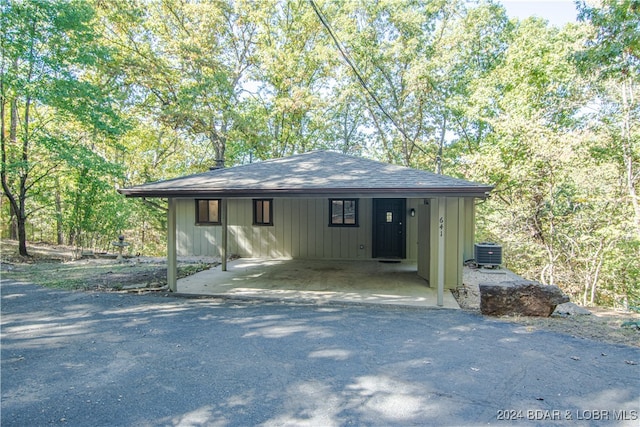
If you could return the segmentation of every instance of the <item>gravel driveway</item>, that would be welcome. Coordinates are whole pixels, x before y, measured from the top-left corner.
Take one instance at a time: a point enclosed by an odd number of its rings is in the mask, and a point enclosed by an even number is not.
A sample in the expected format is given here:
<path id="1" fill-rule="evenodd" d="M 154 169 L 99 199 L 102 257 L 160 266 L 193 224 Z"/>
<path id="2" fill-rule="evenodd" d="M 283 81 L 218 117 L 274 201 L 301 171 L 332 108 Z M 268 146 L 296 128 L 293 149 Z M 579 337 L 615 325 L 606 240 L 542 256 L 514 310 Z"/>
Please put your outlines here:
<path id="1" fill-rule="evenodd" d="M 5 280 L 1 282 L 2 426 L 39 426 L 55 424 L 72 426 L 236 426 L 441 425 L 638 425 L 640 410 L 640 348 L 611 345 L 549 332 L 536 331 L 459 310 L 439 310 L 381 307 L 260 303 L 106 293 L 58 291 Z"/>

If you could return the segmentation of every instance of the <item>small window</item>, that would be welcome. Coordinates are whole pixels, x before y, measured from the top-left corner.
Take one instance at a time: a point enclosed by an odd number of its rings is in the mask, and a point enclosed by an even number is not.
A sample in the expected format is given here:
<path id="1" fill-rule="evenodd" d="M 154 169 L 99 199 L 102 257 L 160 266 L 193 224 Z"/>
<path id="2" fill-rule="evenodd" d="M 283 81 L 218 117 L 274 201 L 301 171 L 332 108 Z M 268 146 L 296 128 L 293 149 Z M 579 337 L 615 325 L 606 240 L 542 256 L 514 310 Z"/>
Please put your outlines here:
<path id="1" fill-rule="evenodd" d="M 206 225 L 214 224 L 218 225 L 221 224 L 220 219 L 220 199 L 214 199 L 212 200 L 196 200 L 196 223 L 199 224 L 208 224 Z"/>
<path id="2" fill-rule="evenodd" d="M 358 199 L 330 199 L 330 217 L 329 226 L 358 227 Z"/>
<path id="3" fill-rule="evenodd" d="M 273 209 L 272 211 L 273 199 L 254 199 L 253 201 L 254 225 L 264 225 L 269 226 L 273 225 Z"/>

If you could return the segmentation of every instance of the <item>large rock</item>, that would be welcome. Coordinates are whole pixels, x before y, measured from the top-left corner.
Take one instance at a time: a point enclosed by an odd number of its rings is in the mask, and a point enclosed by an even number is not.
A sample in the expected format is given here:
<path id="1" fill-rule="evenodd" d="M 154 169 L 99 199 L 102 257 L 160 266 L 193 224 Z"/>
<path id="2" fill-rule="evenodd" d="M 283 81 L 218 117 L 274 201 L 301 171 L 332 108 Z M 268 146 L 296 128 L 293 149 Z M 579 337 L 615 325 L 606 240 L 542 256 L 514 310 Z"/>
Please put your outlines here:
<path id="1" fill-rule="evenodd" d="M 565 317 L 571 316 L 592 315 L 591 311 L 583 307 L 581 307 L 571 302 L 560 304 L 554 309 L 552 316 Z"/>
<path id="2" fill-rule="evenodd" d="M 544 285 L 537 282 L 524 280 L 520 281 L 510 281 L 495 283 L 479 283 L 480 297 L 480 309 L 483 314 L 496 316 L 505 315 L 516 315 L 548 317 L 553 313 L 557 305 L 568 302 L 569 298 L 556 286 Z"/>

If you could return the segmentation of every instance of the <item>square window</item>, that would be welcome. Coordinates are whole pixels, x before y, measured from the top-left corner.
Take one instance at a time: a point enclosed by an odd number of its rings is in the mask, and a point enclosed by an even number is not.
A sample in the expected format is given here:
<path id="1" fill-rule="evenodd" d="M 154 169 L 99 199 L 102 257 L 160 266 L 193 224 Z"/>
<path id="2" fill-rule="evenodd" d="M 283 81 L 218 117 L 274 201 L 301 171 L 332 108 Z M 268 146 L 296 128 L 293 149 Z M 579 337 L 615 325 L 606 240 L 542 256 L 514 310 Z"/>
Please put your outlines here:
<path id="1" fill-rule="evenodd" d="M 330 199 L 330 217 L 329 226 L 358 227 L 358 199 Z"/>
<path id="2" fill-rule="evenodd" d="M 208 200 L 196 200 L 196 224 L 217 225 L 221 224 L 220 219 L 220 199 L 210 199 Z"/>
<path id="3" fill-rule="evenodd" d="M 253 211 L 254 225 L 262 225 L 273 226 L 273 213 L 272 209 L 273 201 L 272 199 L 253 199 Z"/>

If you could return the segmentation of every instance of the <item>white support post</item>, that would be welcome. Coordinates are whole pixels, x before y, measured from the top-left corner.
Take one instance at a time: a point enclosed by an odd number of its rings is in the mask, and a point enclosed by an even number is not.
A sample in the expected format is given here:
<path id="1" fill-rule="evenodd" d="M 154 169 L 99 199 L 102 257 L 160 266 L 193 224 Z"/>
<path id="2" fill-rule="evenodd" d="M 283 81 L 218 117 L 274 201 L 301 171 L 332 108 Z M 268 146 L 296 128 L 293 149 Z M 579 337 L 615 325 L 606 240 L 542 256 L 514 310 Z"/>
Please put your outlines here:
<path id="1" fill-rule="evenodd" d="M 167 239 L 167 283 L 170 291 L 177 292 L 177 262 L 176 239 L 176 202 L 174 198 L 169 198 L 168 203 Z"/>
<path id="2" fill-rule="evenodd" d="M 227 246 L 228 238 L 227 203 L 227 199 L 223 198 L 221 201 L 221 224 L 222 228 L 221 232 L 222 234 L 220 251 L 221 261 L 221 267 L 222 271 L 227 271 Z"/>
<path id="3" fill-rule="evenodd" d="M 440 308 L 444 305 L 443 301 L 445 270 L 445 208 L 446 198 L 438 198 L 438 243 L 437 262 L 438 266 L 437 279 L 437 304 Z"/>

